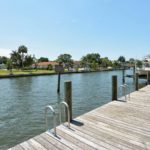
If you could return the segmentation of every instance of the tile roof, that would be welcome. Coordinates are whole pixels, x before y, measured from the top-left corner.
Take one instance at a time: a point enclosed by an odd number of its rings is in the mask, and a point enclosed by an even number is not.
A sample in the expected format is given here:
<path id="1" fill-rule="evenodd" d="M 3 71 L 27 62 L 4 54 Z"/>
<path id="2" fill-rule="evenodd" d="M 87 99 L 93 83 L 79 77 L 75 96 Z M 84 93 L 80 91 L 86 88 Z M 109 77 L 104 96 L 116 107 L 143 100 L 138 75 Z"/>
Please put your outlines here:
<path id="1" fill-rule="evenodd" d="M 54 61 L 51 61 L 47 62 L 41 62 L 37 64 L 40 66 L 46 66 L 51 64 L 52 65 L 58 65 L 58 62 Z"/>
<path id="2" fill-rule="evenodd" d="M 74 61 L 74 64 L 79 65 L 81 64 L 81 61 Z"/>

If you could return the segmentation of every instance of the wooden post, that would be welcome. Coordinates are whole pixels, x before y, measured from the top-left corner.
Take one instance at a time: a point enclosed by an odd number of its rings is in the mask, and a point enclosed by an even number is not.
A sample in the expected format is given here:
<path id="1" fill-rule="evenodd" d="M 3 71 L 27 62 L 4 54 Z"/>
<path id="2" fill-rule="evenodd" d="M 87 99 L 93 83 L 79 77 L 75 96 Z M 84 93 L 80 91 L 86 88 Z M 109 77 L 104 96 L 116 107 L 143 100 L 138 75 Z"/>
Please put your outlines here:
<path id="1" fill-rule="evenodd" d="M 112 76 L 112 101 L 117 100 L 117 76 L 115 75 L 116 76 Z"/>
<path id="2" fill-rule="evenodd" d="M 60 93 L 60 81 L 61 75 L 62 74 L 58 73 L 58 84 L 57 89 L 57 93 Z"/>
<path id="3" fill-rule="evenodd" d="M 64 84 L 64 90 L 65 102 L 68 104 L 70 113 L 70 122 L 72 119 L 72 82 L 70 81 L 66 81 Z M 66 117 L 67 115 L 67 109 L 66 111 Z M 67 120 L 67 117 L 66 118 Z"/>
<path id="4" fill-rule="evenodd" d="M 133 80 L 135 83 L 135 75 L 136 77 L 135 72 L 135 65 L 133 68 Z"/>
<path id="5" fill-rule="evenodd" d="M 149 86 L 150 82 L 150 71 L 148 71 L 147 76 L 147 83 Z"/>
<path id="6" fill-rule="evenodd" d="M 62 65 L 61 66 L 61 62 L 59 62 L 59 65 L 55 65 L 55 72 L 58 73 L 58 81 L 57 92 L 59 95 L 60 91 L 60 85 L 61 73 L 65 72 L 64 71 L 64 69 Z"/>
<path id="7" fill-rule="evenodd" d="M 125 68 L 123 68 L 122 81 L 124 85 L 125 83 Z"/>
<path id="8" fill-rule="evenodd" d="M 139 80 L 139 75 L 140 74 L 136 73 L 136 77 L 135 86 L 135 90 L 138 91 L 139 89 L 139 85 L 138 78 Z"/>

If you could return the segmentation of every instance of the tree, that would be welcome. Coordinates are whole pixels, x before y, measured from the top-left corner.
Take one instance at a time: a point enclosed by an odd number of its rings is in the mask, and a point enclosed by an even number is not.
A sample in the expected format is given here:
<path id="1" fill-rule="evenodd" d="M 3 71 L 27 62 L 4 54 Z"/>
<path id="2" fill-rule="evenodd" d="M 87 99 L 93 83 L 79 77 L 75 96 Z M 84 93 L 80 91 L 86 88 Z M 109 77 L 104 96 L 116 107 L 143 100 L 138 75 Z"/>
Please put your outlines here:
<path id="1" fill-rule="evenodd" d="M 49 59 L 45 57 L 40 57 L 38 60 L 38 62 L 49 62 Z"/>
<path id="2" fill-rule="evenodd" d="M 120 67 L 120 63 L 119 62 L 115 60 L 115 61 L 112 62 L 113 67 L 115 68 Z"/>
<path id="3" fill-rule="evenodd" d="M 24 63 L 23 65 L 24 59 L 24 54 L 28 52 L 28 48 L 26 46 L 22 45 L 18 47 L 18 53 L 22 54 L 21 55 L 21 57 L 22 69 L 24 67 Z"/>
<path id="4" fill-rule="evenodd" d="M 101 58 L 101 66 L 104 67 L 112 66 L 112 62 L 107 58 L 109 57 L 103 57 L 105 58 Z"/>
<path id="5" fill-rule="evenodd" d="M 7 62 L 8 58 L 4 56 L 0 56 L 0 64 L 7 64 Z"/>
<path id="6" fill-rule="evenodd" d="M 36 69 L 37 71 L 38 67 L 38 59 L 36 59 L 35 55 L 33 55 L 33 59 L 34 69 Z"/>
<path id="7" fill-rule="evenodd" d="M 82 57 L 81 60 L 81 64 L 85 67 L 89 67 L 95 70 L 96 69 L 98 68 L 101 62 L 100 54 L 96 53 L 89 53 L 91 54 L 87 54 L 87 55 Z M 95 68 L 96 65 L 97 68 Z"/>
<path id="8" fill-rule="evenodd" d="M 12 63 L 12 64 L 14 67 L 19 69 L 21 66 L 21 57 L 19 53 L 18 52 L 18 51 L 13 50 L 11 54 L 10 53 L 11 57 L 10 56 Z"/>
<path id="9" fill-rule="evenodd" d="M 26 55 L 25 57 L 24 66 L 28 67 L 32 65 L 34 61 L 34 58 L 30 55 Z"/>
<path id="10" fill-rule="evenodd" d="M 134 64 L 135 63 L 135 59 L 134 58 L 130 58 L 129 61 L 130 64 Z"/>
<path id="11" fill-rule="evenodd" d="M 12 63 L 13 67 L 16 68 L 20 69 L 21 67 L 23 70 L 24 67 L 28 67 L 32 65 L 34 62 L 35 57 L 33 55 L 33 57 L 30 55 L 24 55 L 24 53 L 27 53 L 27 48 L 25 46 L 21 46 L 17 49 L 19 50 L 13 50 L 11 54 L 11 58 L 10 56 Z"/>
<path id="12" fill-rule="evenodd" d="M 66 68 L 68 68 L 69 71 L 69 67 L 72 67 L 73 66 L 73 62 L 72 57 L 70 54 L 62 54 L 60 55 L 59 55 L 56 61 L 60 63 L 64 63 Z"/>
<path id="13" fill-rule="evenodd" d="M 125 63 L 126 60 L 124 56 L 120 56 L 118 59 L 119 62 L 121 63 Z"/>
<path id="14" fill-rule="evenodd" d="M 7 68 L 8 70 L 12 69 L 12 63 L 11 59 L 8 59 L 7 63 L 6 66 L 7 64 Z"/>
<path id="15" fill-rule="evenodd" d="M 139 68 L 143 67 L 141 66 L 143 65 L 141 60 L 136 60 L 136 66 Z"/>
<path id="16" fill-rule="evenodd" d="M 0 58 L 0 64 L 4 63 L 3 62 L 1 55 Z"/>
<path id="17" fill-rule="evenodd" d="M 99 68 L 99 64 L 94 62 L 90 65 L 90 68 L 94 69 L 92 70 L 97 70 Z"/>
<path id="18" fill-rule="evenodd" d="M 118 59 L 118 63 L 119 62 L 121 67 L 124 69 L 125 69 L 125 64 L 126 60 L 124 56 L 120 56 Z"/>
<path id="19" fill-rule="evenodd" d="M 18 52 L 22 54 L 27 53 L 28 52 L 28 48 L 26 46 L 22 45 L 18 47 Z"/>
<path id="20" fill-rule="evenodd" d="M 53 70 L 53 66 L 50 64 L 49 63 L 47 70 Z"/>

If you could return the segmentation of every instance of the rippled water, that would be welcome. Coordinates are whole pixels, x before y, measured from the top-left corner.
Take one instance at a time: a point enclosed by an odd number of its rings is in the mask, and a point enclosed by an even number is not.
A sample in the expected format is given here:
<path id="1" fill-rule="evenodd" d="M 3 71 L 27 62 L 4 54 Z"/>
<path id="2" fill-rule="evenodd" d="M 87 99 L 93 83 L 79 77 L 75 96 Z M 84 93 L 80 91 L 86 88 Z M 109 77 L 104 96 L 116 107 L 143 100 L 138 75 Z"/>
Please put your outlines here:
<path id="1" fill-rule="evenodd" d="M 73 117 L 78 116 L 95 108 L 107 103 L 111 100 L 112 93 L 111 92 L 112 87 L 111 86 L 111 79 L 112 75 L 118 75 L 118 86 L 121 85 L 122 83 L 122 71 L 107 71 L 109 72 L 104 72 L 77 74 L 67 74 L 61 76 L 61 91 L 59 96 L 56 92 L 57 88 L 57 75 L 48 76 L 28 77 L 15 78 L 9 79 L 0 79 L 0 149 L 6 149 L 26 140 L 45 131 L 44 110 L 45 106 L 49 104 L 53 106 L 56 110 L 59 103 L 63 99 L 64 91 L 64 81 L 68 80 L 72 80 L 73 92 L 72 90 L 73 96 Z M 131 92 L 134 91 L 133 80 L 134 79 L 126 78 L 126 83 L 130 85 Z M 49 125 L 52 129 L 52 115 L 50 114 L 50 121 Z M 119 88 L 118 97 L 122 94 Z M 141 80 L 140 82 L 145 82 Z"/>

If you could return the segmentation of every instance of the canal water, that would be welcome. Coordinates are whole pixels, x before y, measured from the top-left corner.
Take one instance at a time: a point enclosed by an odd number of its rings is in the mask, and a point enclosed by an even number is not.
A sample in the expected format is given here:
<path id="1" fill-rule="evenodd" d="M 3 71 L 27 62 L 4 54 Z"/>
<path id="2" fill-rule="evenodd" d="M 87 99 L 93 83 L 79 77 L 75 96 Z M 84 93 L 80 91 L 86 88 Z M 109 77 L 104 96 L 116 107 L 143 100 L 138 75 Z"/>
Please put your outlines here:
<path id="1" fill-rule="evenodd" d="M 57 88 L 57 75 L 46 76 L 30 77 L 13 78 L 5 79 L 0 79 L 0 149 L 4 150 L 26 140 L 39 134 L 45 131 L 44 109 L 46 105 L 52 105 L 58 112 L 58 105 L 64 96 L 64 81 L 68 80 L 72 80 L 73 106 L 73 117 L 75 117 L 85 113 L 95 108 L 103 105 L 111 101 L 112 94 L 111 90 L 112 88 L 111 79 L 113 74 L 118 76 L 118 96 L 120 97 L 122 94 L 121 90 L 119 87 L 122 83 L 122 71 L 107 71 L 105 72 L 84 73 L 74 74 L 66 74 L 61 76 L 61 86 L 60 95 L 56 94 Z M 131 92 L 134 91 L 134 86 L 132 78 L 126 78 L 126 82 L 130 87 Z M 53 114 L 49 113 L 49 128 L 52 128 L 52 115 Z M 132 71 L 129 70 L 125 72 L 128 74 L 132 74 Z M 144 80 L 140 80 L 141 84 L 145 82 Z"/>

